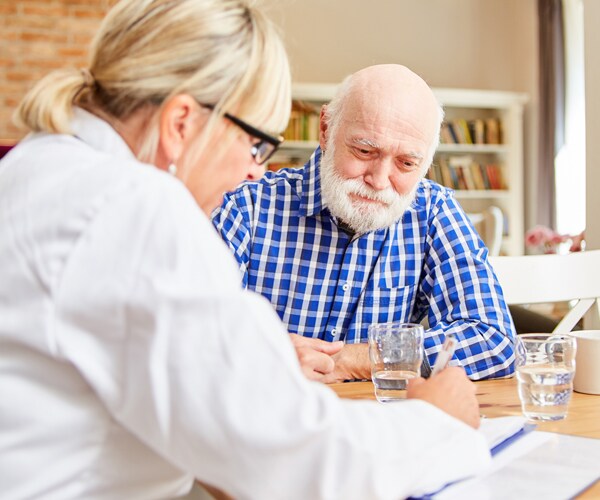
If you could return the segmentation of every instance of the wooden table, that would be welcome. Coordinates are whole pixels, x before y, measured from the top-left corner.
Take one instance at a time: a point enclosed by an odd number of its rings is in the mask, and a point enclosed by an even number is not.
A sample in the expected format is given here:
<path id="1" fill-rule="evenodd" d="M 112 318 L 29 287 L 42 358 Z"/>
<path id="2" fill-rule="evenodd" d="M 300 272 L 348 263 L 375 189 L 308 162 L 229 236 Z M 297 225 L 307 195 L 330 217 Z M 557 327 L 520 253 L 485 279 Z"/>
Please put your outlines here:
<path id="1" fill-rule="evenodd" d="M 600 438 L 600 396 L 582 394 L 574 392 L 569 407 L 568 416 L 564 420 L 553 422 L 539 422 L 537 430 L 589 437 Z M 521 409 L 517 391 L 517 378 L 507 379 L 476 382 L 478 399 L 480 403 L 481 414 L 490 417 L 521 415 Z M 372 382 L 352 382 L 348 383 L 331 384 L 330 386 L 340 397 L 352 399 L 375 399 Z M 585 499 L 600 498 L 600 482 L 597 482 L 577 498 Z"/>

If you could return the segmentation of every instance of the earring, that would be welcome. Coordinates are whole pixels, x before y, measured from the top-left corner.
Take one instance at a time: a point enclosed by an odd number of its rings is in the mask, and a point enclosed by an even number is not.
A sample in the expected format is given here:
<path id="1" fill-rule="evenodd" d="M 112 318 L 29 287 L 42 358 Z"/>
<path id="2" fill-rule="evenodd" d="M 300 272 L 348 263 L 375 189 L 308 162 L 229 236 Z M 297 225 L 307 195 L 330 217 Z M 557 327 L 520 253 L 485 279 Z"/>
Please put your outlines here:
<path id="1" fill-rule="evenodd" d="M 172 162 L 171 162 L 168 167 L 168 171 L 171 175 L 176 176 L 177 172 L 177 166 Z"/>

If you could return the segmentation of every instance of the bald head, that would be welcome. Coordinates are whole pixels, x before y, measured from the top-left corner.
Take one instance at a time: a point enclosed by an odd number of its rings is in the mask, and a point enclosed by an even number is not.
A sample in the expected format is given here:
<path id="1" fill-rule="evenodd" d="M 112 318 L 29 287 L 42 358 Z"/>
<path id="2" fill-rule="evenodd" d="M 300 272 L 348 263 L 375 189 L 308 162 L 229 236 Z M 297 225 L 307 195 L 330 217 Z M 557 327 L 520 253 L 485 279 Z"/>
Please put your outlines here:
<path id="1" fill-rule="evenodd" d="M 439 141 L 439 131 L 443 113 L 432 91 L 423 79 L 405 66 L 393 64 L 371 66 L 360 70 L 344 80 L 337 94 L 328 106 L 323 117 L 327 127 L 334 134 L 341 122 L 353 123 L 362 122 L 381 130 L 386 129 L 390 130 L 400 128 L 421 136 L 429 146 L 425 160 L 430 163 Z M 322 146 L 326 149 L 326 143 L 322 140 Z"/>

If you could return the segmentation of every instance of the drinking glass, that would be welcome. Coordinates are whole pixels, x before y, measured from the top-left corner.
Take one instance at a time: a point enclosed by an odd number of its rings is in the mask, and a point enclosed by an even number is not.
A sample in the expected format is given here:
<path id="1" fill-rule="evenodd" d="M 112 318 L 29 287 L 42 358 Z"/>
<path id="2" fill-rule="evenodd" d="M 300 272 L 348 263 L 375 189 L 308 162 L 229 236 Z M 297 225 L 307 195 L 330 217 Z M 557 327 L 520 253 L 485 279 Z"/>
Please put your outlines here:
<path id="1" fill-rule="evenodd" d="M 368 331 L 371 372 L 377 400 L 381 402 L 387 402 L 405 399 L 405 392 L 408 379 L 420 376 L 421 365 L 423 358 L 423 343 L 424 329 L 422 325 L 410 323 L 390 322 L 390 323 L 370 324 Z"/>
<path id="2" fill-rule="evenodd" d="M 518 335 L 516 343 L 516 357 L 518 388 L 523 413 L 529 420 L 544 421 L 562 420 L 566 417 L 572 393 L 575 368 L 576 340 L 569 335 L 557 334 L 541 334 L 535 333 Z"/>

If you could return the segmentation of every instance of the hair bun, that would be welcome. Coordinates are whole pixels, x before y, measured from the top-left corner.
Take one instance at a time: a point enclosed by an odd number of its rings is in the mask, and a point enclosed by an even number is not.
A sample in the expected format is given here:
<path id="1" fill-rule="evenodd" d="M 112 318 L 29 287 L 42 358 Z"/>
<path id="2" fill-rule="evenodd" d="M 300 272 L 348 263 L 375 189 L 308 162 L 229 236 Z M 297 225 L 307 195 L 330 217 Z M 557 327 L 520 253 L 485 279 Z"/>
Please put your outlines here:
<path id="1" fill-rule="evenodd" d="M 87 68 L 82 68 L 81 67 L 80 72 L 83 78 L 85 87 L 92 87 L 95 83 L 95 79 L 93 75 L 89 69 Z"/>

